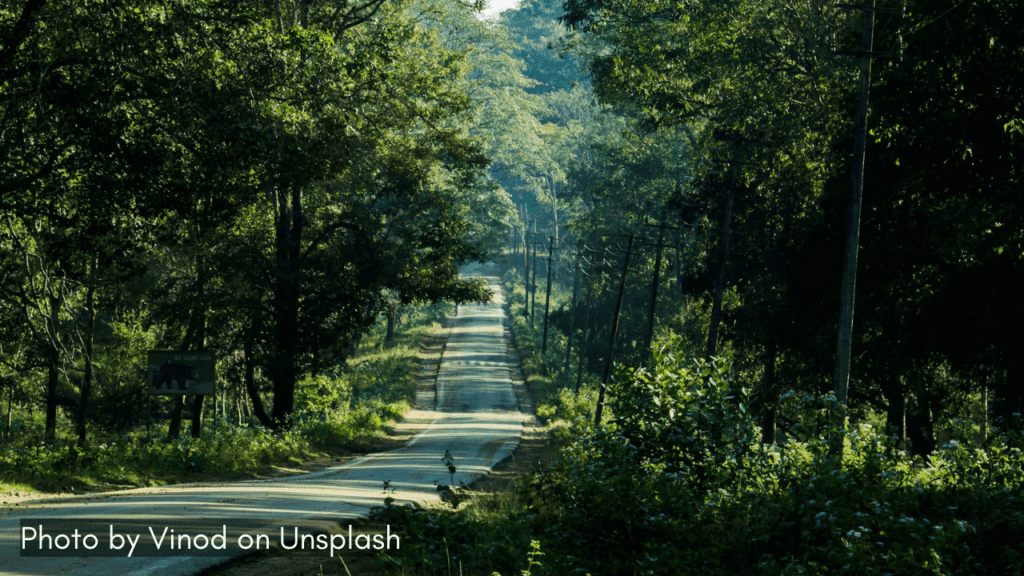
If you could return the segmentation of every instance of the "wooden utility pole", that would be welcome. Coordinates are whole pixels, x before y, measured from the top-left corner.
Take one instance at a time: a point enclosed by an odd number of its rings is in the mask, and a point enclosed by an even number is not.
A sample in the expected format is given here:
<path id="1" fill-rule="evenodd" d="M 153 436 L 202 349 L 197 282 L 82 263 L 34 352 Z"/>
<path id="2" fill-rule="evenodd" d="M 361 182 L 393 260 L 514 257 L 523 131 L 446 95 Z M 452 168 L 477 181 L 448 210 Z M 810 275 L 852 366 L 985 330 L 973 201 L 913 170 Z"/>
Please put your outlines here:
<path id="1" fill-rule="evenodd" d="M 620 283 L 617 301 L 612 323 L 608 354 L 606 360 L 604 372 L 601 383 L 595 417 L 595 426 L 599 426 L 600 424 L 606 387 L 611 372 L 615 341 L 616 339 L 628 270 L 634 238 L 634 234 L 630 234 L 628 241 Z"/>
<path id="2" fill-rule="evenodd" d="M 586 349 L 589 341 L 590 315 L 592 299 L 593 283 L 592 277 L 587 282 L 587 291 L 585 320 L 582 335 L 582 340 L 579 347 L 577 377 L 575 387 L 575 393 L 579 393 L 582 381 L 582 377 L 586 354 Z"/>
<path id="3" fill-rule="evenodd" d="M 530 314 L 530 260 L 529 256 L 530 238 L 530 234 L 529 225 L 527 224 L 524 229 L 524 269 L 525 283 L 524 287 L 525 293 L 525 302 L 523 316 L 529 318 Z"/>
<path id="4" fill-rule="evenodd" d="M 859 97 L 854 136 L 853 164 L 851 171 L 851 184 L 848 202 L 848 214 L 842 276 L 841 301 L 837 343 L 837 358 L 833 388 L 837 403 L 833 423 L 841 432 L 840 437 L 833 440 L 831 448 L 833 453 L 842 456 L 843 447 L 842 442 L 845 430 L 846 408 L 848 404 L 851 363 L 856 280 L 863 187 L 870 81 L 873 56 L 895 56 L 891 54 L 877 54 L 873 52 L 873 35 L 876 12 L 896 13 L 895 10 L 877 9 L 875 0 L 866 0 L 862 6 L 841 4 L 837 6 L 863 11 L 863 22 L 861 48 L 857 54 L 860 58 Z"/>
<path id="5" fill-rule="evenodd" d="M 529 233 L 528 222 L 526 218 L 525 207 L 522 210 L 522 228 L 521 232 L 522 240 L 524 270 L 523 275 L 528 281 L 529 267 L 528 247 L 529 243 Z"/>
<path id="6" fill-rule="evenodd" d="M 549 252 L 546 287 L 546 295 L 544 313 L 544 318 L 542 344 L 542 355 L 546 353 L 547 345 L 549 308 L 552 284 L 553 268 L 553 255 L 555 244 L 555 238 L 552 234 L 549 238 Z"/>
<path id="7" fill-rule="evenodd" d="M 530 318 L 530 325 L 532 329 L 534 324 L 536 301 L 536 281 L 537 269 L 536 255 L 537 245 L 536 238 L 534 238 L 533 247 L 532 245 L 533 250 L 531 258 L 533 271 L 532 275 L 532 279 L 530 287 L 531 295 Z M 534 232 L 534 237 L 536 237 L 536 229 Z"/>
<path id="8" fill-rule="evenodd" d="M 566 349 L 566 353 L 564 366 L 564 370 L 568 371 L 571 360 L 572 341 L 575 335 L 575 330 L 574 321 L 576 313 L 578 290 L 578 286 L 580 278 L 580 262 L 583 248 L 581 247 L 577 252 L 575 267 L 575 271 L 571 304 L 569 318 L 569 329 Z"/>

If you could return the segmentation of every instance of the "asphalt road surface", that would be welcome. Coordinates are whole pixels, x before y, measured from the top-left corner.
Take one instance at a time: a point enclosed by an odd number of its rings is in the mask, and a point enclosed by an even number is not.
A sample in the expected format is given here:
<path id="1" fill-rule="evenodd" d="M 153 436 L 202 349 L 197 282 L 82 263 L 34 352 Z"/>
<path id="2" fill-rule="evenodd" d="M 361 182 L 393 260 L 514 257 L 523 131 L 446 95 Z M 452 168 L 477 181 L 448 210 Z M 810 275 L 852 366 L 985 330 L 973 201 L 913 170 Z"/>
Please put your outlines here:
<path id="1" fill-rule="evenodd" d="M 196 484 L 110 493 L 86 497 L 30 502 L 0 514 L 0 575 L 191 575 L 224 562 L 230 558 L 200 556 L 222 545 L 217 554 L 244 555 L 246 547 L 284 544 L 292 547 L 297 533 L 302 546 L 315 547 L 329 554 L 328 546 L 371 546 L 370 541 L 346 542 L 345 522 L 365 516 L 371 507 L 381 505 L 386 496 L 401 502 L 425 503 L 439 498 L 436 484 L 453 484 L 443 458 L 447 450 L 456 468 L 454 484 L 473 482 L 518 447 L 526 417 L 519 407 L 510 377 L 509 353 L 503 330 L 502 293 L 496 277 L 487 275 L 491 268 L 471 265 L 463 274 L 486 278 L 495 297 L 488 305 L 461 305 L 452 325 L 438 373 L 434 410 L 427 415 L 431 423 L 399 450 L 371 455 L 311 474 L 249 482 Z M 63 545 L 65 557 L 23 557 L 21 548 L 23 535 L 31 546 L 41 543 L 53 553 Z M 146 551 L 163 556 L 141 557 Z M 92 530 L 97 539 L 83 537 Z M 161 540 L 160 552 L 156 552 L 155 541 Z M 315 534 L 327 534 L 317 541 Z"/>

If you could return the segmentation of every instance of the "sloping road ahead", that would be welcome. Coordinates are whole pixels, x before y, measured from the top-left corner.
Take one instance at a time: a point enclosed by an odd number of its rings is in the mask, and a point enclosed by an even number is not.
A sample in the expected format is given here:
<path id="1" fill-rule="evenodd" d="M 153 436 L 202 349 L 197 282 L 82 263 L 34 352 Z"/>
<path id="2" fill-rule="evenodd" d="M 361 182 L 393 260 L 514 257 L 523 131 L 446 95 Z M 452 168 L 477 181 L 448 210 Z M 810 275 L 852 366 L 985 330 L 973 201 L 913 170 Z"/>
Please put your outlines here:
<path id="1" fill-rule="evenodd" d="M 366 457 L 311 474 L 261 481 L 201 484 L 111 493 L 84 498 L 41 501 L 0 512 L 0 575 L 192 575 L 227 559 L 181 556 L 154 558 L 98 557 L 20 558 L 19 521 L 52 518 L 65 519 L 67 533 L 75 527 L 75 520 L 87 518 L 108 520 L 118 533 L 139 535 L 142 543 L 151 539 L 147 527 L 168 527 L 177 534 L 198 531 L 205 534 L 220 533 L 221 519 L 250 523 L 241 532 L 254 531 L 263 526 L 276 544 L 281 526 L 317 526 L 323 529 L 337 528 L 338 523 L 364 516 L 370 508 L 384 502 L 383 483 L 389 480 L 395 500 L 422 503 L 439 498 L 435 485 L 452 483 L 442 458 L 449 449 L 457 469 L 455 484 L 474 481 L 507 456 L 518 446 L 527 415 L 520 411 L 510 376 L 509 354 L 503 331 L 502 293 L 496 277 L 486 275 L 490 268 L 470 265 L 463 273 L 486 278 L 495 296 L 490 304 L 460 306 L 443 354 L 437 380 L 435 409 L 430 415 L 432 422 L 403 448 Z"/>

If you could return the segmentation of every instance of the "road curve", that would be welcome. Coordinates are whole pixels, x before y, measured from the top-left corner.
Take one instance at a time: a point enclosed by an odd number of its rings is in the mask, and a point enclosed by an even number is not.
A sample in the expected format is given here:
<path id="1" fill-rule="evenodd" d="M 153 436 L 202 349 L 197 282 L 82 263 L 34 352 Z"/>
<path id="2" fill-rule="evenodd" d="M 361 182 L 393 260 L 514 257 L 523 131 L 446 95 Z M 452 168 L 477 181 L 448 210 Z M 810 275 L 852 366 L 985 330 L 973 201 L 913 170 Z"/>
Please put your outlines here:
<path id="1" fill-rule="evenodd" d="M 439 498 L 435 485 L 452 483 L 442 458 L 449 450 L 456 466 L 455 484 L 473 482 L 517 448 L 527 416 L 520 410 L 510 376 L 511 364 L 503 327 L 503 297 L 497 277 L 486 275 L 491 268 L 473 265 L 463 270 L 464 275 L 484 277 L 495 296 L 489 304 L 460 306 L 450 331 L 439 369 L 434 410 L 429 413 L 430 424 L 399 450 L 363 457 L 348 463 L 310 474 L 258 481 L 185 485 L 102 494 L 88 497 L 31 502 L 0 512 L 0 575 L 190 575 L 219 564 L 229 558 L 190 556 L 186 550 L 169 557 L 20 557 L 20 521 L 55 517 L 64 520 L 69 533 L 78 519 L 100 519 L 109 522 L 117 533 L 139 535 L 142 542 L 152 539 L 147 528 L 155 526 L 157 535 L 165 526 L 177 533 L 219 533 L 222 519 L 241 527 L 228 532 L 228 539 L 246 532 L 276 534 L 280 527 L 336 531 L 339 523 L 365 516 L 371 507 L 381 505 L 387 495 L 400 502 L 425 503 Z M 384 481 L 389 481 L 392 492 L 384 494 Z"/>

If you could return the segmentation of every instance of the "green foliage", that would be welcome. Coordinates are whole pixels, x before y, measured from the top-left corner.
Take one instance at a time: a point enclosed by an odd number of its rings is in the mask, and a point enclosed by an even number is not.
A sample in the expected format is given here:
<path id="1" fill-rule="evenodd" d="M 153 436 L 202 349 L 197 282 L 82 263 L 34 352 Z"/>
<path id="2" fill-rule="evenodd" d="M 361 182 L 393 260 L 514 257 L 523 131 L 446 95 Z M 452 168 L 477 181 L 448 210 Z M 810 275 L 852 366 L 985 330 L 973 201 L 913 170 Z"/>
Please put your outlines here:
<path id="1" fill-rule="evenodd" d="M 651 368 L 619 369 L 610 391 L 610 406 L 616 416 L 613 421 L 617 430 L 637 452 L 637 456 L 642 461 L 654 458 L 666 473 L 691 476 L 694 484 L 703 487 L 728 486 L 744 463 L 749 447 L 757 437 L 757 431 L 748 408 L 749 392 L 734 382 L 728 365 L 718 360 L 707 362 L 701 359 L 686 361 L 680 339 L 675 339 L 670 344 L 654 352 Z"/>
<path id="2" fill-rule="evenodd" d="M 892 441 L 866 425 L 853 430 L 846 438 L 846 457 L 840 464 L 829 455 L 826 428 L 778 446 L 759 444 L 740 402 L 728 393 L 728 369 L 718 364 L 684 360 L 662 352 L 651 374 L 640 370 L 617 386 L 613 403 L 621 408 L 615 425 L 585 434 L 562 449 L 563 460 L 533 478 L 534 530 L 547 554 L 550 573 L 640 574 L 999 574 L 1022 569 L 1024 559 L 1011 539 L 1024 528 L 1024 477 L 1019 466 L 1021 452 L 999 438 L 987 452 L 975 452 L 954 441 L 941 448 L 928 468 L 893 447 Z M 813 430 L 835 400 L 787 394 L 781 403 L 807 416 L 803 423 Z M 647 414 L 643 419 L 621 410 L 627 407 Z"/>
<path id="3" fill-rule="evenodd" d="M 460 567 L 466 574 L 500 572 L 508 575 L 532 565 L 526 554 L 531 548 L 527 515 L 521 510 L 504 512 L 512 516 L 475 518 L 469 512 L 446 510 L 426 510 L 389 504 L 384 507 L 375 509 L 370 518 L 388 524 L 403 534 L 403 547 L 401 555 L 386 558 L 385 563 L 403 569 L 406 573 L 423 574 L 450 574 Z"/>
<path id="4" fill-rule="evenodd" d="M 222 474 L 255 471 L 270 465 L 304 458 L 313 454 L 313 447 L 296 431 L 277 435 L 259 426 L 233 426 L 220 421 L 207 423 L 202 439 L 188 438 L 168 443 L 153 440 L 143 432 L 111 438 L 107 441 L 93 443 L 86 447 L 79 447 L 69 441 L 60 441 L 54 444 L 36 444 L 25 442 L 10 442 L 0 447 L 0 462 L 16 471 L 17 477 L 39 489 L 50 490 L 73 484 L 101 482 L 119 485 L 144 485 L 179 481 L 200 473 Z"/>
<path id="5" fill-rule="evenodd" d="M 592 423 L 596 402 L 596 385 L 588 374 L 579 392 L 575 392 L 576 363 L 565 364 L 567 337 L 550 320 L 547 352 L 543 354 L 543 305 L 538 301 L 538 316 L 532 327 L 523 313 L 526 303 L 526 289 L 523 279 L 515 269 L 511 269 L 503 276 L 503 285 L 508 296 L 512 322 L 510 328 L 523 361 L 523 367 L 536 404 L 537 415 L 544 420 L 561 419 L 571 422 L 585 419 Z M 562 289 L 553 290 L 551 308 L 555 310 L 566 305 L 571 295 Z"/>
<path id="6" fill-rule="evenodd" d="M 332 375 L 321 375 L 304 379 L 297 388 L 295 428 L 310 444 L 321 448 L 357 446 L 382 429 L 386 423 L 400 417 L 414 400 L 413 370 L 415 357 L 409 350 L 399 348 L 375 354 L 348 371 Z"/>
<path id="7" fill-rule="evenodd" d="M 161 441 L 167 434 L 167 422 L 150 422 L 137 416 L 138 407 L 156 403 L 141 392 L 126 406 L 115 402 L 126 394 L 102 396 L 98 401 L 110 407 L 110 413 L 93 432 L 93 441 L 80 447 L 64 434 L 51 444 L 43 443 L 44 415 L 15 407 L 11 437 L 0 443 L 0 467 L 9 471 L 0 482 L 19 481 L 41 491 L 65 491 L 97 484 L 141 486 L 195 480 L 213 476 L 245 477 L 264 472 L 271 467 L 298 462 L 318 455 L 365 451 L 388 422 L 400 417 L 414 400 L 414 369 L 419 365 L 418 344 L 424 336 L 436 330 L 447 305 L 408 308 L 405 325 L 390 349 L 374 344 L 383 340 L 383 321 L 371 331 L 365 351 L 357 356 L 358 363 L 349 369 L 305 378 L 298 387 L 296 420 L 292 429 L 274 432 L 240 417 L 224 419 L 224 412 L 206 418 L 201 438 L 182 438 L 169 443 Z M 100 384 L 139 387 L 144 373 L 144 351 L 151 348 L 152 331 L 143 330 L 137 317 L 127 316 L 111 324 L 118 343 L 107 350 L 136 351 L 118 358 L 103 356 Z M 220 385 L 231 386 L 229 371 Z M 122 412 L 133 416 L 118 416 Z"/>

